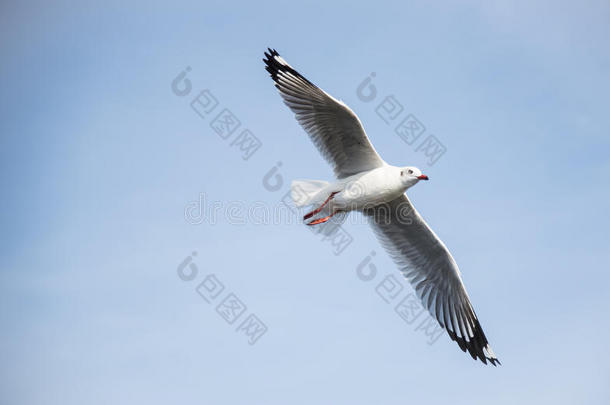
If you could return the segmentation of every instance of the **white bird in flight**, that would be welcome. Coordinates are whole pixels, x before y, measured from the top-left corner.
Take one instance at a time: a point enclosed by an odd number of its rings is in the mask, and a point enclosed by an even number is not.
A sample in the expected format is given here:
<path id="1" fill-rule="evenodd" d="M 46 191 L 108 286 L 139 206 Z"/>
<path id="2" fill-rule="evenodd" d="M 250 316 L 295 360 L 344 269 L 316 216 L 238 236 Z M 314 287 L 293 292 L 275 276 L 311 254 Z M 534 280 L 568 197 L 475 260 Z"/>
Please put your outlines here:
<path id="1" fill-rule="evenodd" d="M 358 211 L 368 216 L 377 236 L 430 313 L 464 352 L 468 351 L 474 360 L 479 359 L 484 363 L 500 364 L 489 344 L 470 301 L 456 263 L 445 245 L 428 226 L 413 206 L 405 193 L 407 189 L 428 177 L 415 167 L 399 167 L 388 165 L 379 155 L 370 142 L 358 117 L 349 107 L 316 86 L 295 70 L 274 50 L 268 49 L 263 60 L 282 98 L 323 156 L 333 167 L 337 180 L 333 183 L 316 180 L 292 181 L 291 194 L 296 206 L 315 206 L 314 210 L 304 216 L 304 220 L 310 220 L 307 225 L 329 224 L 329 218 L 338 215 L 331 223 L 341 222 L 349 211 Z"/>

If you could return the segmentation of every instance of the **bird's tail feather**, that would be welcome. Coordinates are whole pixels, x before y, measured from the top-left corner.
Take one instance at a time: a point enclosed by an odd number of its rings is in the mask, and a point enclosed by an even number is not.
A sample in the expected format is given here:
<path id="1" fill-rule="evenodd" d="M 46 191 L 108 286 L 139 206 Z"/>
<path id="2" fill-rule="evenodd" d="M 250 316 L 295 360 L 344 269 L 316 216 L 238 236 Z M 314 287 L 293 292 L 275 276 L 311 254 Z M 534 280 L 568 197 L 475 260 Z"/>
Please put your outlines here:
<path id="1" fill-rule="evenodd" d="M 322 192 L 330 183 L 319 180 L 294 180 L 291 184 L 291 197 L 296 207 L 301 207 L 318 203 L 321 204 L 327 196 Z"/>

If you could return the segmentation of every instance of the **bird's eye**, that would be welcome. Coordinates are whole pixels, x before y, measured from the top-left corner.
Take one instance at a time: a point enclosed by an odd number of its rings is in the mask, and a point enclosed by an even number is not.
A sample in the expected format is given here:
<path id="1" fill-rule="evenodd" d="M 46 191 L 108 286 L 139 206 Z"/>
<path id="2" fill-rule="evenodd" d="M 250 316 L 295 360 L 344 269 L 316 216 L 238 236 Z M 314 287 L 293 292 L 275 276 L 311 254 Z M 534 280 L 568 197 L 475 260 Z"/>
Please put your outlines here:
<path id="1" fill-rule="evenodd" d="M 413 174 L 413 170 L 409 169 L 408 172 L 409 174 Z"/>
<path id="2" fill-rule="evenodd" d="M 404 173 L 404 171 L 401 171 L 400 174 L 402 177 Z"/>

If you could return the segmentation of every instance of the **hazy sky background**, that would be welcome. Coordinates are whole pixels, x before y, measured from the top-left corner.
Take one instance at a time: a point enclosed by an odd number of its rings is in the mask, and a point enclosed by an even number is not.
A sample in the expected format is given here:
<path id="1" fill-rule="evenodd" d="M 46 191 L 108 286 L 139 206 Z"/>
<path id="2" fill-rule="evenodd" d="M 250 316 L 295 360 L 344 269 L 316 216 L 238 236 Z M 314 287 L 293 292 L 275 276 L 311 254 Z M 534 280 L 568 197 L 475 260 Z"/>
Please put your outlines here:
<path id="1" fill-rule="evenodd" d="M 270 4 L 198 1 L 175 4 L 111 1 L 102 6 L 80 2 L 4 2 L 0 8 L 0 84 L 1 178 L 0 404 L 186 404 L 555 403 L 609 403 L 610 366 L 607 342 L 610 331 L 609 272 L 610 66 L 610 4 L 604 1 L 482 2 L 307 2 Z M 454 254 L 483 328 L 503 366 L 496 368 L 474 361 L 444 335 L 430 346 L 426 334 L 403 321 L 376 292 L 376 285 L 397 270 L 365 224 L 344 225 L 354 241 L 340 254 L 301 224 L 236 224 L 221 215 L 213 226 L 203 215 L 198 226 L 185 220 L 185 210 L 204 193 L 207 207 L 215 201 L 242 211 L 258 202 L 277 207 L 293 178 L 331 179 L 332 173 L 280 99 L 261 63 L 262 53 L 270 45 L 305 76 L 355 109 L 380 154 L 391 164 L 418 165 L 432 179 L 409 191 L 413 203 Z M 387 95 L 393 95 L 424 124 L 448 151 L 431 167 L 422 152 L 402 141 L 374 110 Z M 236 146 L 218 136 L 209 125 L 221 108 L 228 108 L 263 144 L 247 161 Z M 215 311 L 216 305 L 232 291 L 248 309 L 232 326 Z M 237 327 L 249 313 L 258 316 L 269 329 L 253 346 Z M 215 274 L 226 288 L 213 304 L 206 303 L 195 290 L 208 274 Z M 212 115 L 201 119 L 188 104 L 206 88 L 220 101 Z M 373 71 L 378 97 L 368 104 L 357 97 L 356 88 Z M 378 275 L 370 282 L 359 280 L 355 269 L 372 250 Z M 171 81 L 188 66 L 192 92 L 183 98 L 172 93 Z M 176 267 L 195 250 L 196 280 L 181 281 Z M 263 178 L 279 161 L 282 184 L 276 192 L 263 185 Z M 407 283 L 397 301 L 410 292 Z"/>

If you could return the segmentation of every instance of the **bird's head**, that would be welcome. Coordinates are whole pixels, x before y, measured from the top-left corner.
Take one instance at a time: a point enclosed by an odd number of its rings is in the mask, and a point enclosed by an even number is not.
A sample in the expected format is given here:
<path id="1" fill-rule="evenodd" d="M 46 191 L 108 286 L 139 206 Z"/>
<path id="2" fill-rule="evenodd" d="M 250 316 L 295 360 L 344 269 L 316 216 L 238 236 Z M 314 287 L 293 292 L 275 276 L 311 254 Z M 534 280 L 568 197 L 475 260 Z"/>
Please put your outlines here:
<path id="1" fill-rule="evenodd" d="M 421 170 L 415 167 L 409 167 L 411 166 L 407 167 L 401 168 L 400 175 L 402 183 L 408 188 L 416 184 L 421 180 L 429 180 L 428 176 L 424 175 Z"/>

